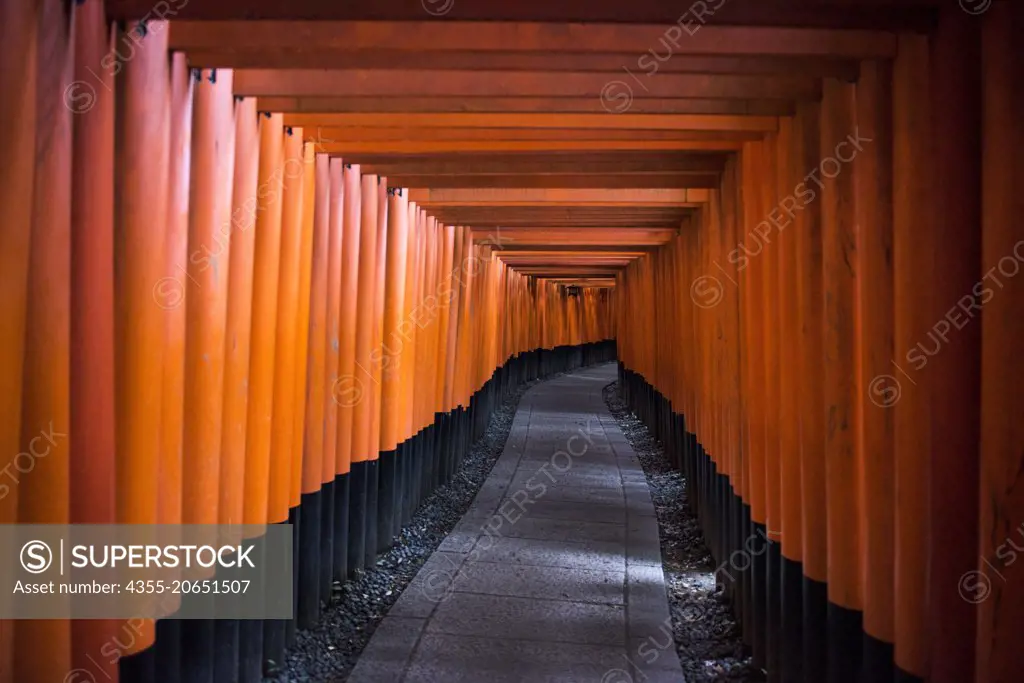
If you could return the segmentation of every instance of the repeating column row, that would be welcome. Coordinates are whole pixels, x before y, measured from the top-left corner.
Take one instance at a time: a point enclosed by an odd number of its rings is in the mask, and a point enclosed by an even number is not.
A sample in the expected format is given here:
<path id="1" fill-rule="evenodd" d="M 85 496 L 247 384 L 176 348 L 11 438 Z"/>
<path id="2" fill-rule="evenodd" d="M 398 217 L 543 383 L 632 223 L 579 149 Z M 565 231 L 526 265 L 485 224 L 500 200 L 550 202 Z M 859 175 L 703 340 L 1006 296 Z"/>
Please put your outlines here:
<path id="1" fill-rule="evenodd" d="M 61 681 L 80 668 L 99 680 L 223 680 L 261 680 L 264 662 L 281 660 L 297 626 L 311 626 L 335 582 L 374 562 L 422 498 L 448 478 L 498 402 L 520 381 L 611 356 L 613 330 L 608 293 L 587 290 L 575 297 L 564 287 L 521 275 L 504 265 L 494 245 L 473 242 L 469 227 L 442 225 L 386 180 L 320 151 L 278 114 L 258 111 L 255 99 L 234 97 L 231 70 L 191 70 L 181 54 L 168 55 L 168 24 L 155 21 L 110 27 L 100 2 L 74 6 L 18 0 L 2 3 L 0 134 L 5 155 L 2 189 L 2 427 L 0 431 L 0 523 L 295 524 L 297 620 L 283 622 L 21 621 L 0 623 L 0 681 Z"/>
<path id="2" fill-rule="evenodd" d="M 716 558 L 757 662 L 777 681 L 1010 681 L 1023 662 L 1011 635 L 1024 627 L 1024 585 L 1016 559 L 1022 540 L 1020 399 L 1008 388 L 1021 377 L 1021 361 L 1009 352 L 1022 320 L 1021 271 L 1024 241 L 1014 219 L 1020 206 L 1019 134 L 1010 123 L 1024 111 L 1011 83 L 1021 64 L 1013 55 L 1011 33 L 1023 21 L 1017 8 L 997 3 L 983 18 L 944 8 L 932 35 L 901 35 L 895 62 L 863 62 L 856 82 L 825 79 L 821 102 L 802 105 L 762 142 L 749 142 L 726 169 L 721 186 L 672 243 L 629 267 L 619 279 L 618 344 L 629 398 L 677 454 Z"/>

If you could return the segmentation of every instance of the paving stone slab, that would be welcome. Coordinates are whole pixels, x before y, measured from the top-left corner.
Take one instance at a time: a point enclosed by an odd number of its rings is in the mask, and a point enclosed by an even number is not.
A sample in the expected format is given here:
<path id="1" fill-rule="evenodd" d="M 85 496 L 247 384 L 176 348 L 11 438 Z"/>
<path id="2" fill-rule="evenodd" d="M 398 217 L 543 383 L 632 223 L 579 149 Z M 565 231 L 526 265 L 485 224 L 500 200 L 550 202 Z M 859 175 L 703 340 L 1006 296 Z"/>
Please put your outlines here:
<path id="1" fill-rule="evenodd" d="M 426 619 L 402 618 L 389 615 L 378 625 L 373 636 L 361 655 L 357 664 L 347 679 L 348 683 L 401 683 L 404 679 L 405 670 L 413 651 L 410 643 L 415 644 L 426 624 Z"/>
<path id="2" fill-rule="evenodd" d="M 570 502 L 580 504 L 624 504 L 624 490 L 620 487 L 608 487 L 576 486 L 562 484 L 558 485 L 535 481 L 533 488 L 522 489 L 530 493 L 532 500 Z M 515 492 L 520 489 L 515 489 L 510 494 Z"/>
<path id="3" fill-rule="evenodd" d="M 479 538 L 470 555 L 470 561 L 477 561 L 555 567 L 591 569 L 610 571 L 625 571 L 625 549 L 622 544 L 597 542 L 581 543 L 488 536 L 484 535 Z"/>
<path id="4" fill-rule="evenodd" d="M 592 541 L 622 544 L 626 539 L 626 526 L 620 521 L 616 523 L 608 523 L 574 520 L 563 520 L 531 517 L 527 517 L 515 506 L 511 506 L 512 514 L 507 518 L 515 521 L 503 524 L 496 532 L 509 538 L 578 542 L 588 542 Z M 503 516 L 501 521 L 507 521 Z"/>
<path id="5" fill-rule="evenodd" d="M 410 667 L 405 681 L 412 683 L 518 683 L 540 681 L 547 683 L 610 683 L 613 679 L 605 677 L 608 672 L 627 666 L 624 645 L 618 647 L 539 642 L 534 640 L 504 640 L 476 637 L 456 637 L 429 633 L 424 636 Z M 620 682 L 625 683 L 631 679 L 621 678 Z"/>
<path id="6" fill-rule="evenodd" d="M 529 517 L 574 520 L 611 523 L 622 523 L 629 520 L 623 509 L 623 504 L 619 502 L 613 504 L 593 503 L 584 506 L 571 502 L 548 500 L 532 501 L 524 505 L 524 516 Z"/>
<path id="7" fill-rule="evenodd" d="M 418 573 L 404 590 L 389 612 L 389 616 L 427 618 L 432 614 L 437 605 L 448 599 L 454 590 L 456 578 L 468 555 L 462 553 L 438 552 L 432 554 L 420 569 Z"/>
<path id="8" fill-rule="evenodd" d="M 516 565 L 482 562 L 473 562 L 463 565 L 454 581 L 455 592 L 476 593 L 548 600 L 560 600 L 617 605 L 625 605 L 625 573 L 620 571 L 603 571 L 542 566 Z"/>
<path id="9" fill-rule="evenodd" d="M 436 609 L 426 627 L 426 632 L 471 636 L 483 634 L 500 639 L 535 639 L 550 642 L 616 645 L 622 644 L 625 625 L 625 610 L 623 606 L 464 593 L 456 592 Z"/>

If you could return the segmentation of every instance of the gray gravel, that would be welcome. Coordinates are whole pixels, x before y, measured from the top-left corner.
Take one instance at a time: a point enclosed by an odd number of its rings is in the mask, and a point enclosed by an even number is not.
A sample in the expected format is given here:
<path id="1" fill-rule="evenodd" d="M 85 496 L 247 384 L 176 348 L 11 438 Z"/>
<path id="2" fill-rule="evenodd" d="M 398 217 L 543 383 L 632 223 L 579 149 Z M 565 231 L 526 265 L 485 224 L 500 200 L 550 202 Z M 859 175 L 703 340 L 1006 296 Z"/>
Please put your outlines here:
<path id="1" fill-rule="evenodd" d="M 733 616 L 729 602 L 715 583 L 713 558 L 704 543 L 697 517 L 688 509 L 684 475 L 674 468 L 665 454 L 663 445 L 654 438 L 646 427 L 628 408 L 619 393 L 617 381 L 605 387 L 604 398 L 618 425 L 636 453 L 645 472 L 658 519 L 666 584 L 677 650 L 687 683 L 758 683 L 766 680 L 765 673 L 753 665 L 748 649 L 742 643 L 740 627 Z"/>
<path id="2" fill-rule="evenodd" d="M 345 681 L 377 626 L 421 567 L 463 516 L 503 451 L 521 395 L 536 382 L 524 385 L 493 413 L 484 436 L 474 444 L 451 482 L 432 493 L 422 504 L 410 523 L 403 529 L 393 548 L 378 558 L 376 567 L 343 584 L 336 583 L 331 604 L 322 612 L 320 622 L 315 629 L 299 632 L 279 673 L 265 678 L 263 683 L 341 683 Z"/>

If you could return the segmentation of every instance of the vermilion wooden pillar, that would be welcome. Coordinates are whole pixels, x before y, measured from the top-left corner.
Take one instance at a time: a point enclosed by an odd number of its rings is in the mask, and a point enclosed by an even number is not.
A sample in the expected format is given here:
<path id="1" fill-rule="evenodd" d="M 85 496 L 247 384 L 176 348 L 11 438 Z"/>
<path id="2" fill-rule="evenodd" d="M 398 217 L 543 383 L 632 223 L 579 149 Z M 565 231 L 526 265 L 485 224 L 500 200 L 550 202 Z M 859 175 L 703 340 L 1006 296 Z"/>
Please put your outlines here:
<path id="1" fill-rule="evenodd" d="M 462 245 L 458 266 L 460 283 L 459 312 L 455 358 L 456 367 L 455 376 L 455 400 L 462 417 L 469 408 L 470 382 L 470 367 L 471 359 L 469 354 L 471 329 L 470 324 L 470 311 L 473 305 L 473 282 L 476 278 L 477 269 L 471 231 L 463 225 L 461 233 L 457 233 L 457 240 L 461 239 Z"/>
<path id="2" fill-rule="evenodd" d="M 977 587 L 990 589 L 979 596 L 976 675 L 976 681 L 1013 681 L 1024 667 L 1024 655 L 1017 635 L 1024 631 L 1024 566 L 1019 556 L 1024 544 L 1024 490 L 1021 478 L 1024 453 L 1024 413 L 1020 388 L 1024 382 L 1024 369 L 1019 350 L 1024 328 L 1024 277 L 1024 239 L 1018 221 L 1024 210 L 1024 194 L 1020 191 L 1024 170 L 1019 152 L 1024 146 L 1024 135 L 1019 123 L 1024 115 L 1024 91 L 1018 86 L 1024 63 L 1018 43 L 1024 24 L 1024 12 L 1020 3 L 994 5 L 986 18 L 982 41 L 983 99 L 983 273 L 993 272 L 1003 286 L 999 291 L 990 277 L 987 284 L 995 296 L 985 305 L 983 321 L 980 518 L 981 559 L 975 576 Z"/>
<path id="3" fill-rule="evenodd" d="M 412 493 L 418 453 L 414 439 L 414 412 L 417 401 L 416 384 L 416 352 L 422 336 L 413 319 L 416 308 L 421 269 L 420 248 L 423 237 L 423 210 L 414 202 L 406 202 L 405 207 L 407 214 L 407 273 L 404 279 L 403 310 L 399 330 L 401 341 L 397 361 L 399 396 L 397 410 L 399 414 L 397 439 L 399 443 L 398 472 L 398 485 L 399 495 L 396 525 L 398 529 L 410 519 L 414 508 Z M 399 188 L 397 192 L 405 192 Z"/>
<path id="4" fill-rule="evenodd" d="M 403 305 L 400 332 L 402 341 L 396 362 L 399 379 L 398 424 L 397 440 L 400 444 L 407 441 L 412 435 L 413 411 L 415 400 L 415 355 L 419 331 L 411 320 L 412 313 L 415 309 L 418 281 L 420 269 L 419 248 L 422 237 L 421 210 L 414 201 L 405 203 L 408 217 L 407 240 L 407 274 L 404 281 Z M 413 468 L 411 460 L 415 457 L 410 444 L 406 444 L 404 452 L 399 456 L 403 496 L 408 488 Z M 401 503 L 401 515 L 403 524 L 409 513 L 408 501 L 403 497 Z"/>
<path id="5" fill-rule="evenodd" d="M 780 242 L 789 236 L 777 232 L 781 216 L 778 207 L 780 198 L 789 192 L 784 179 L 788 171 L 788 164 L 783 152 L 790 143 L 792 131 L 789 125 L 781 123 L 778 133 L 766 135 L 764 147 L 764 164 L 761 176 L 762 205 L 758 223 L 753 228 L 755 239 L 761 242 L 760 255 L 756 257 L 764 269 L 759 294 L 763 313 L 761 338 L 763 347 L 765 392 L 764 443 L 767 501 L 767 513 L 763 538 L 756 538 L 750 547 L 763 549 L 763 556 L 755 557 L 755 565 L 764 562 L 767 593 L 766 661 L 770 683 L 777 683 L 780 667 L 779 638 L 781 630 L 781 535 L 783 502 L 781 496 L 780 421 L 782 417 L 779 409 L 782 398 L 779 392 L 780 373 L 787 370 L 780 365 L 779 329 L 780 325 L 779 261 L 783 247 Z"/>
<path id="6" fill-rule="evenodd" d="M 931 166 L 931 128 L 929 100 L 928 38 L 916 35 L 900 35 L 893 73 L 893 270 L 894 350 L 892 370 L 868 390 L 874 401 L 894 412 L 895 490 L 895 572 L 894 593 L 895 661 L 897 681 L 912 683 L 923 680 L 927 672 L 927 557 L 931 525 L 928 510 L 928 474 L 930 467 L 930 375 L 907 362 L 907 354 L 925 339 L 933 322 L 925 305 L 931 289 L 920 285 L 933 279 L 931 250 L 924 241 L 931 232 L 934 207 L 928 170 Z"/>
<path id="7" fill-rule="evenodd" d="M 162 523 L 179 523 L 182 515 L 182 447 L 184 412 L 185 344 L 186 340 L 188 239 L 191 184 L 191 158 L 194 86 L 195 82 L 184 53 L 177 52 L 172 55 L 171 70 L 170 149 L 169 158 L 168 214 L 164 258 L 164 276 L 154 294 L 158 304 L 165 308 L 164 393 L 166 398 L 162 402 L 161 427 L 161 477 L 164 483 L 160 493 L 159 517 Z"/>
<path id="8" fill-rule="evenodd" d="M 894 335 L 892 240 L 893 224 L 892 153 L 892 72 L 889 63 L 864 62 L 855 89 L 858 138 L 865 139 L 860 150 L 848 146 L 841 152 L 846 158 L 853 157 L 857 223 L 855 267 L 857 271 L 856 332 L 859 337 L 857 364 L 861 421 L 858 458 L 862 468 L 864 505 L 859 523 L 862 535 L 863 607 L 864 648 L 862 681 L 893 679 L 894 607 L 894 530 L 895 526 L 894 411 L 876 393 L 879 389 L 877 377 L 885 377 L 893 372 Z"/>
<path id="9" fill-rule="evenodd" d="M 438 356 L 438 369 L 437 410 L 442 413 L 448 413 L 452 407 L 449 400 L 450 390 L 450 382 L 448 378 L 448 369 L 450 365 L 449 342 L 451 335 L 451 328 L 454 294 L 452 273 L 454 261 L 454 226 L 438 224 L 438 228 L 443 254 L 440 266 L 440 282 L 437 290 L 439 323 Z"/>
<path id="10" fill-rule="evenodd" d="M 345 164 L 343 170 L 345 193 L 342 245 L 340 339 L 338 382 L 332 387 L 330 399 L 338 402 L 337 436 L 335 466 L 336 475 L 335 484 L 334 554 L 332 571 L 335 582 L 347 578 L 350 562 L 348 551 L 351 482 L 350 471 L 354 445 L 353 432 L 354 407 L 362 397 L 365 376 L 355 363 L 359 285 L 359 251 L 361 224 L 361 203 L 360 170 L 358 165 Z"/>
<path id="11" fill-rule="evenodd" d="M 826 676 L 826 646 L 825 642 L 828 568 L 827 545 L 827 516 L 820 512 L 826 509 L 825 421 L 822 414 L 824 399 L 823 303 L 824 298 L 821 188 L 812 179 L 804 178 L 794 191 L 794 196 L 805 206 L 797 216 L 794 229 L 797 246 L 796 264 L 799 287 L 799 370 L 802 381 L 800 400 L 800 427 L 802 515 L 803 593 L 802 636 L 802 675 L 804 683 L 816 683 Z M 820 103 L 802 103 L 797 108 L 796 122 L 799 138 L 796 164 L 803 175 L 817 169 L 821 160 Z"/>
<path id="12" fill-rule="evenodd" d="M 167 332 L 164 311 L 154 300 L 154 288 L 166 274 L 163 254 L 166 240 L 169 127 L 168 113 L 170 104 L 166 24 L 152 25 L 148 31 L 132 23 L 116 37 L 120 58 L 132 55 L 117 76 L 115 195 L 115 261 L 120 267 L 115 270 L 116 323 L 117 459 L 117 523 L 150 524 L 159 522 L 160 479 L 163 354 Z M 155 662 L 151 648 L 154 637 L 153 623 L 129 621 L 120 628 L 122 640 L 131 643 L 120 662 L 121 681 L 152 681 L 155 677 Z"/>
<path id="13" fill-rule="evenodd" d="M 74 72 L 73 15 L 60 3 L 45 3 L 39 22 L 37 113 L 39 122 L 35 140 L 35 162 L 18 170 L 34 175 L 33 184 L 39 190 L 32 195 L 32 230 L 29 257 L 23 376 L 20 389 L 22 410 L 19 443 L 11 452 L 18 454 L 9 471 L 17 480 L 17 521 L 24 524 L 67 524 L 70 520 L 70 383 L 71 271 L 72 112 L 63 101 L 64 84 L 72 80 Z M 71 663 L 71 627 L 66 620 L 24 620 L 15 624 L 13 680 L 39 683 L 64 676 Z M 23 196 L 12 200 L 24 203 Z"/>
<path id="14" fill-rule="evenodd" d="M 817 415 L 826 425 L 825 449 L 828 533 L 828 682 L 833 683 L 853 683 L 859 680 L 861 656 L 863 592 L 860 564 L 862 553 L 860 474 L 860 382 L 856 372 L 859 343 L 856 326 L 856 291 L 859 275 L 855 265 L 857 237 L 862 226 L 856 225 L 854 168 L 843 168 L 837 158 L 847 149 L 841 145 L 856 128 L 854 86 L 826 78 L 821 111 L 821 161 L 818 168 L 821 176 L 824 306 L 824 404 Z"/>
<path id="15" fill-rule="evenodd" d="M 367 540 L 367 564 L 371 567 L 384 544 L 389 548 L 391 539 L 387 530 L 381 528 L 379 516 L 380 480 L 380 447 L 379 443 L 381 428 L 382 364 L 374 358 L 369 369 L 372 374 L 371 392 L 368 397 L 371 402 L 370 425 L 368 445 L 371 462 L 368 483 L 368 514 L 374 515 L 374 524 L 369 526 L 370 535 Z M 383 342 L 383 314 L 385 303 L 385 289 L 388 218 L 388 194 L 387 179 L 381 176 L 377 188 L 376 247 L 373 282 L 374 294 L 372 320 L 372 354 L 379 353 Z"/>
<path id="16" fill-rule="evenodd" d="M 805 207 L 795 194 L 804 174 L 802 119 L 794 118 L 780 121 L 780 141 L 785 140 L 785 145 L 779 149 L 779 207 L 773 215 L 777 229 L 779 308 L 779 342 L 781 371 L 779 389 L 780 479 L 781 519 L 770 531 L 779 532 L 782 543 L 780 565 L 780 635 L 778 677 L 784 683 L 801 682 L 802 660 L 800 650 L 802 638 L 802 550 L 803 542 L 800 426 L 800 404 L 806 378 L 800 374 L 800 294 L 803 283 L 799 279 L 799 249 L 801 236 L 796 233 L 807 230 Z"/>
<path id="17" fill-rule="evenodd" d="M 154 288 L 153 297 L 156 304 L 164 309 L 165 327 L 165 343 L 163 361 L 163 398 L 161 402 L 160 486 L 157 518 L 164 524 L 179 524 L 182 517 L 182 450 L 184 410 L 187 262 L 191 159 L 190 155 L 193 105 L 193 78 L 184 53 L 176 52 L 171 56 L 170 130 L 168 204 L 163 276 Z M 169 683 L 180 681 L 181 658 L 180 651 L 180 621 L 165 618 L 157 623 L 156 668 L 166 676 Z M 163 603 L 167 612 L 177 610 L 180 600 L 177 595 Z"/>
<path id="18" fill-rule="evenodd" d="M 269 504 L 271 460 L 271 425 L 273 405 L 273 389 L 276 316 L 283 178 L 283 155 L 282 124 L 280 115 L 265 113 L 259 119 L 260 139 L 258 185 L 262 199 L 258 202 L 255 220 L 254 285 L 253 289 L 249 400 L 247 424 L 245 484 L 245 524 L 261 525 L 271 521 Z"/>
<path id="19" fill-rule="evenodd" d="M 273 521 L 270 508 L 271 436 L 276 325 L 283 176 L 282 118 L 263 111 L 259 117 L 259 158 L 257 180 L 258 186 L 254 228 L 255 232 L 248 405 L 246 425 L 246 453 L 244 511 L 245 524 L 259 527 Z M 252 622 L 241 624 L 240 639 L 253 644 L 251 648 L 244 647 L 241 654 L 241 676 L 243 681 L 250 681 L 261 673 L 262 661 L 280 649 L 277 624 Z"/>
<path id="20" fill-rule="evenodd" d="M 348 548 L 349 575 L 365 567 L 367 547 L 367 524 L 376 522 L 376 514 L 370 515 L 367 507 L 368 493 L 367 487 L 370 453 L 378 450 L 378 439 L 371 437 L 373 381 L 371 362 L 374 326 L 373 317 L 375 305 L 377 214 L 377 195 L 378 175 L 363 175 L 361 181 L 361 204 L 358 272 L 359 290 L 357 309 L 354 371 L 355 377 L 353 400 L 351 463 L 351 483 Z"/>
<path id="21" fill-rule="evenodd" d="M 28 171 L 34 163 L 37 116 L 37 53 L 39 0 L 14 0 L 0 4 L 0 60 L 5 66 L 0 73 L 0 149 L 5 150 L 7 162 L 0 167 L 0 205 L 4 214 L 0 227 L 0 288 L 5 294 L 0 300 L 0 312 L 5 323 L 0 330 L 0 452 L 0 467 L 14 468 L 14 456 L 18 453 L 21 422 L 21 388 L 24 354 L 29 258 L 31 238 L 34 174 Z M 0 620 L 0 676 L 13 677 L 14 621 Z M 0 523 L 8 524 L 17 522 L 18 491 L 5 480 L 0 489 Z"/>
<path id="22" fill-rule="evenodd" d="M 331 294 L 331 255 L 336 252 L 335 260 L 340 260 L 340 214 L 336 227 L 330 209 L 331 185 L 329 156 L 321 154 L 314 159 L 313 231 L 309 265 L 309 293 L 307 297 L 306 354 L 298 389 L 304 395 L 306 407 L 302 427 L 304 434 L 301 467 L 301 484 L 303 517 L 298 541 L 300 557 L 298 569 L 301 583 L 313 586 L 300 594 L 296 608 L 300 628 L 310 628 L 319 618 L 320 602 L 319 593 L 323 586 L 320 578 L 323 522 L 324 494 L 321 487 L 325 464 L 323 460 L 324 443 L 328 440 L 326 432 L 327 414 L 334 405 L 334 427 L 337 421 L 337 405 L 329 395 L 335 380 L 338 355 L 326 356 L 331 337 L 337 335 L 337 318 L 329 319 L 327 302 Z M 332 265 L 340 279 L 340 261 Z M 327 367 L 327 358 L 333 359 L 335 365 L 332 370 Z M 333 552 L 330 544 L 327 549 L 329 556 L 333 561 Z M 334 474 L 333 458 L 330 467 L 332 481 Z M 336 429 L 331 441 L 337 446 Z M 334 288 L 335 296 L 340 295 L 340 289 Z M 333 511 L 333 500 L 326 505 Z"/>
<path id="23" fill-rule="evenodd" d="M 761 300 L 766 266 L 762 245 L 751 227 L 744 235 L 738 263 L 743 291 L 746 336 L 744 346 L 747 356 L 745 367 L 746 411 L 745 443 L 748 460 L 750 524 L 743 532 L 744 541 L 755 536 L 758 529 L 764 530 L 768 520 L 767 467 L 765 458 L 766 398 L 764 347 L 759 340 L 764 331 L 765 311 Z M 743 152 L 744 174 L 743 200 L 744 225 L 756 226 L 771 208 L 760 185 L 768 180 L 762 173 L 765 167 L 765 142 L 746 144 Z M 755 661 L 763 667 L 766 661 L 767 584 L 764 572 L 764 556 L 760 555 L 752 559 L 749 575 L 752 607 L 749 617 L 745 620 L 744 633 L 752 647 Z"/>
<path id="24" fill-rule="evenodd" d="M 299 302 L 299 255 L 302 242 L 302 184 L 305 174 L 302 149 L 302 129 L 289 127 L 285 132 L 281 224 L 281 247 L 278 274 L 278 296 L 276 300 L 276 313 L 273 378 L 273 409 L 270 432 L 270 522 L 283 523 L 292 518 L 291 478 L 293 433 L 297 403 L 297 380 L 295 370 L 295 340 Z"/>
<path id="25" fill-rule="evenodd" d="M 407 273 L 408 211 L 406 198 L 391 190 L 389 196 L 385 275 L 385 297 L 383 315 L 383 331 L 380 355 L 382 391 L 381 398 L 381 426 L 379 438 L 380 480 L 383 484 L 378 502 L 380 509 L 380 537 L 390 539 L 396 529 L 396 509 L 400 507 L 397 468 L 399 434 L 399 378 L 398 355 L 404 342 L 400 336 L 400 326 L 404 309 L 405 281 Z"/>
<path id="26" fill-rule="evenodd" d="M 446 358 L 445 404 L 447 411 L 454 411 L 461 401 L 456 388 L 459 362 L 457 358 L 458 344 L 458 330 L 460 321 L 461 301 L 461 282 L 464 270 L 464 260 L 463 249 L 464 245 L 463 228 L 449 225 L 447 229 L 451 234 L 445 236 L 452 241 L 452 281 L 449 285 L 452 291 L 449 301 L 449 331 L 447 343 Z"/>
<path id="27" fill-rule="evenodd" d="M 241 524 L 244 517 L 245 444 L 250 353 L 251 315 L 254 240 L 253 209 L 246 202 L 255 203 L 258 157 L 258 138 L 256 104 L 254 97 L 235 102 L 232 120 L 235 132 L 234 166 L 232 174 L 232 195 L 230 224 L 221 227 L 221 232 L 228 232 L 230 244 L 226 246 L 228 267 L 223 394 L 224 398 L 222 418 L 217 518 L 220 524 Z M 214 624 L 216 647 L 214 677 L 234 681 L 238 671 L 239 625 L 238 620 L 220 620 Z M 158 648 L 162 648 L 162 634 L 158 632 Z M 174 396 L 166 395 L 165 402 L 175 401 Z"/>
<path id="28" fill-rule="evenodd" d="M 976 309 L 987 297 L 975 289 L 981 279 L 981 135 L 980 20 L 955 5 L 943 5 L 931 43 L 931 107 L 933 144 L 931 200 L 936 210 L 927 245 L 934 250 L 934 276 L 929 306 L 931 339 L 921 342 L 939 347 L 922 371 L 930 375 L 931 438 L 930 519 L 934 530 L 928 552 L 928 624 L 930 659 L 928 680 L 932 683 L 951 683 L 969 680 L 974 675 L 977 609 L 960 595 L 960 580 L 978 566 L 978 497 L 980 450 L 980 359 L 982 327 Z"/>
<path id="29" fill-rule="evenodd" d="M 278 278 L 274 381 L 274 399 L 271 444 L 271 476 L 270 499 L 272 521 L 292 524 L 293 533 L 301 527 L 299 502 L 293 494 L 292 466 L 295 461 L 294 448 L 303 446 L 295 437 L 295 429 L 303 430 L 301 417 L 305 404 L 304 372 L 301 380 L 296 370 L 301 267 L 299 261 L 302 246 L 304 183 L 306 167 L 301 128 L 289 128 L 285 130 L 280 255 Z M 299 561 L 299 545 L 293 535 L 293 602 L 297 602 L 299 573 L 294 571 L 294 564 Z M 286 647 L 293 642 L 296 634 L 296 624 L 293 618 L 284 621 Z"/>
<path id="30" fill-rule="evenodd" d="M 201 71 L 196 85 L 191 159 L 192 175 L 190 204 L 186 347 L 185 411 L 184 415 L 182 521 L 187 524 L 216 524 L 219 518 L 219 502 L 224 482 L 221 478 L 224 395 L 224 374 L 230 257 L 230 232 L 235 150 L 232 74 L 230 70 Z M 184 680 L 211 681 L 215 678 L 217 643 L 213 620 L 194 620 L 182 625 L 182 676 Z M 207 578 L 212 572 L 183 573 L 183 578 Z"/>
<path id="31" fill-rule="evenodd" d="M 308 141 L 303 144 L 303 179 L 301 233 L 299 249 L 298 304 L 296 326 L 296 356 L 293 368 L 297 406 L 293 416 L 291 482 L 291 505 L 296 508 L 301 506 L 306 474 L 304 453 L 306 444 L 307 417 L 311 409 L 309 398 L 309 386 L 314 379 L 309 374 L 308 357 L 309 353 L 312 265 L 316 200 L 316 144 Z M 316 593 L 318 598 L 331 583 L 333 548 L 333 483 L 335 475 L 333 456 L 330 463 L 323 463 L 319 475 L 326 500 L 321 507 L 320 563 L 320 586 Z M 334 379 L 321 376 L 318 380 L 325 389 L 321 392 L 322 406 L 332 399 L 330 390 Z M 296 597 L 296 626 L 298 617 L 298 597 Z M 299 545 L 293 546 L 297 554 Z"/>
<path id="32" fill-rule="evenodd" d="M 101 81 L 90 108 L 75 115 L 71 219 L 70 420 L 70 522 L 108 524 L 116 522 L 115 489 L 116 422 L 114 316 L 114 115 L 113 74 L 103 70 L 96 75 Z M 96 2 L 77 8 L 75 19 L 75 77 L 78 82 L 87 82 L 89 66 L 96 65 L 110 49 L 113 32 L 107 23 L 102 2 Z M 118 624 L 117 620 L 79 620 L 72 623 L 72 666 L 111 678 L 117 676 L 117 667 L 108 660 L 94 663 L 88 658 L 112 637 Z M 0 680 L 6 679 L 0 664 Z"/>
<path id="33" fill-rule="evenodd" d="M 308 381 L 309 400 L 323 406 L 310 413 L 315 417 L 307 422 L 309 438 L 315 439 L 309 444 L 307 457 L 312 460 L 311 470 L 320 467 L 318 481 L 309 480 L 306 492 L 311 492 L 322 483 L 333 481 L 336 471 L 339 435 L 339 406 L 333 395 L 332 388 L 337 380 L 340 357 L 340 325 L 342 288 L 342 249 L 346 195 L 344 179 L 344 162 L 339 158 L 329 160 L 321 154 L 317 159 L 320 166 L 330 163 L 325 178 L 322 170 L 318 171 L 325 188 L 316 188 L 322 203 L 324 192 L 327 197 L 326 206 L 321 204 L 320 211 L 327 214 L 329 239 L 327 271 L 326 326 L 322 324 L 310 332 L 323 338 L 317 342 L 322 346 L 325 360 L 323 367 L 309 372 Z M 326 490 L 321 495 L 320 504 L 323 510 L 333 512 L 333 501 L 327 502 Z M 322 457 L 315 452 L 316 445 L 322 442 Z M 321 583 L 321 589 L 330 590 L 330 581 Z M 333 550 L 322 546 L 322 550 Z M 316 215 L 322 220 L 324 216 Z"/>
<path id="34" fill-rule="evenodd" d="M 4 324 L 0 330 L 0 464 L 8 472 L 14 469 L 14 459 L 20 448 L 23 367 L 32 222 L 34 175 L 31 171 L 35 157 L 37 117 L 37 54 L 39 3 L 35 0 L 15 0 L 0 4 L 0 60 L 5 66 L 0 73 L 0 146 L 5 152 L 7 162 L 0 166 L 0 206 L 4 215 L 0 225 L 0 288 L 5 293 L 0 302 Z M 0 620 L 0 676 L 13 677 L 13 642 L 15 621 Z M 12 524 L 18 521 L 18 490 L 6 476 L 0 488 L 0 523 Z"/>
<path id="35" fill-rule="evenodd" d="M 246 460 L 246 433 L 250 368 L 250 339 L 252 328 L 253 268 L 256 228 L 255 224 L 259 154 L 259 135 L 255 98 L 247 98 L 235 104 L 236 131 L 230 233 L 226 338 L 224 381 L 224 400 L 220 474 L 222 480 L 218 517 L 221 524 L 241 524 L 244 519 L 244 499 Z"/>

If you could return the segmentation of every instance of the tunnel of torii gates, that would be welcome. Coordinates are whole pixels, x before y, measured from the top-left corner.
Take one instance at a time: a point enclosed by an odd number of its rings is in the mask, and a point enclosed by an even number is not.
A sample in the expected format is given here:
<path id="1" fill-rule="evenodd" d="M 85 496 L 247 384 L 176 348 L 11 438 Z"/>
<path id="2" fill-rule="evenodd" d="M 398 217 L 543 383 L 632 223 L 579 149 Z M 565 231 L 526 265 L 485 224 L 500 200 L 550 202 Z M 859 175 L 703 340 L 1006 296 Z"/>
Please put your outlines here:
<path id="1" fill-rule="evenodd" d="M 1022 3 L 981 0 L 705 0 L 686 7 L 655 0 L 389 2 L 120 0 L 76 2 L 5 0 L 0 4 L 0 307 L 0 523 L 295 524 L 296 618 L 282 621 L 13 620 L 0 623 L 0 681 L 54 683 L 80 668 L 100 681 L 258 681 L 264 661 L 281 661 L 297 630 L 313 625 L 333 583 L 372 563 L 424 496 L 449 479 L 496 404 L 526 380 L 617 358 L 623 394 L 681 468 L 716 563 L 755 547 L 736 572 L 720 577 L 755 659 L 774 681 L 1010 682 L 1022 680 L 1024 623 L 1024 437 L 1022 174 Z"/>

